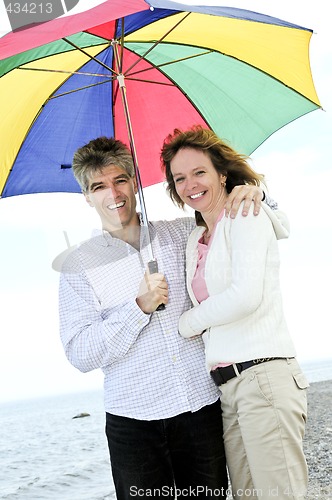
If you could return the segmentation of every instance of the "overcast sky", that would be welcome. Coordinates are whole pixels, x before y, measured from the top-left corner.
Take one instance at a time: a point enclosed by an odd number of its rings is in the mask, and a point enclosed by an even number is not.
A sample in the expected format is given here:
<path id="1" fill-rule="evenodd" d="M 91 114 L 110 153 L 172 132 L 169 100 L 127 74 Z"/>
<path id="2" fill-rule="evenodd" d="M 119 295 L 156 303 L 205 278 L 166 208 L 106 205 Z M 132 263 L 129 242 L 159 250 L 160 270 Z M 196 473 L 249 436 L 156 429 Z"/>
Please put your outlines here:
<path id="1" fill-rule="evenodd" d="M 266 175 L 269 191 L 289 217 L 291 222 L 291 237 L 279 243 L 282 261 L 281 277 L 285 311 L 291 333 L 296 345 L 300 362 L 312 359 L 332 358 L 331 339 L 332 226 L 331 219 L 331 203 L 332 169 L 330 148 L 332 133 L 331 111 L 332 107 L 332 39 L 326 1 L 320 0 L 315 2 L 291 1 L 247 1 L 225 1 L 223 5 L 243 7 L 278 17 L 313 29 L 315 33 L 312 38 L 310 52 L 314 80 L 324 111 L 316 111 L 297 120 L 272 136 L 252 156 L 254 168 Z M 42 194 L 0 199 L 0 305 L 1 311 L 0 388 L 0 401 L 82 390 L 102 387 L 102 375 L 98 372 L 82 374 L 72 367 L 65 358 L 59 338 L 57 312 L 58 274 L 51 269 L 52 259 L 66 247 L 66 234 L 72 244 L 89 236 L 93 227 L 99 227 L 99 219 L 79 194 Z M 146 201 L 150 219 L 172 218 L 179 213 L 168 200 L 162 184 L 146 190 Z M 0 18 L 3 24 L 5 14 L 1 3 Z M 0 34 L 4 35 L 5 27 L 1 24 Z"/>

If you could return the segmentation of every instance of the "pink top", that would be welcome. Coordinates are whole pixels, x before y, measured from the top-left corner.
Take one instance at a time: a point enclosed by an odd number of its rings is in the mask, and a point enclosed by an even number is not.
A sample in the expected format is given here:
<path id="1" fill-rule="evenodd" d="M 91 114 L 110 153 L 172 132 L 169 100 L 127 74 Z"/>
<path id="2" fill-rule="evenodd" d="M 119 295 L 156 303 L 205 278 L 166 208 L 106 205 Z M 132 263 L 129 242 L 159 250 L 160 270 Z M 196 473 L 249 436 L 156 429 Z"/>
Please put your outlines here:
<path id="1" fill-rule="evenodd" d="M 208 244 L 204 244 L 204 233 L 198 242 L 198 257 L 196 270 L 192 282 L 192 286 L 193 292 L 196 298 L 199 303 L 208 298 L 209 296 L 205 280 L 205 266 L 207 255 L 213 239 L 217 223 L 220 221 L 224 214 L 224 210 L 222 210 L 212 230 L 210 238 Z"/>
<path id="2" fill-rule="evenodd" d="M 205 280 L 205 266 L 206 260 L 211 243 L 213 239 L 216 226 L 219 221 L 220 221 L 224 214 L 224 210 L 222 210 L 213 228 L 209 242 L 206 245 L 204 242 L 204 233 L 198 242 L 198 257 L 196 270 L 192 282 L 192 289 L 196 299 L 199 303 L 208 298 L 209 296 Z M 212 371 L 213 370 L 218 367 L 224 367 L 229 365 L 232 363 L 220 363 L 212 367 Z"/>
<path id="3" fill-rule="evenodd" d="M 198 257 L 196 270 L 192 282 L 192 287 L 194 294 L 196 298 L 199 303 L 206 299 L 209 296 L 204 276 L 205 265 L 208 252 L 208 245 L 203 242 L 203 235 L 198 242 Z"/>

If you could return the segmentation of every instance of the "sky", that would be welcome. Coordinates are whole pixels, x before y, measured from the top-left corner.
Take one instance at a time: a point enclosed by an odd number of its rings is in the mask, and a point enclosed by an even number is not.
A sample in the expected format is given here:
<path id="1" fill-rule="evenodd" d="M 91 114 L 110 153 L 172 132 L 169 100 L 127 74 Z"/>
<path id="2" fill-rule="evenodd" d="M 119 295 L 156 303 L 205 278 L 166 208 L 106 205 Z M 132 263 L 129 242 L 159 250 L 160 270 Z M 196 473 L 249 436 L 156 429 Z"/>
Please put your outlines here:
<path id="1" fill-rule="evenodd" d="M 287 213 L 291 224 L 291 237 L 279 243 L 281 259 L 281 281 L 286 319 L 295 344 L 300 362 L 332 358 L 331 336 L 332 332 L 330 314 L 332 271 L 331 257 L 332 251 L 331 193 L 332 179 L 331 145 L 332 125 L 331 111 L 332 107 L 332 37 L 326 1 L 281 0 L 267 2 L 258 0 L 226 1 L 222 5 L 241 7 L 284 19 L 314 30 L 310 46 L 311 66 L 316 88 L 323 109 L 310 113 L 288 125 L 271 137 L 251 155 L 254 168 L 265 175 L 270 195 L 278 202 L 280 209 Z M 71 245 L 89 237 L 93 228 L 100 226 L 98 217 L 79 194 L 52 193 L 0 199 L 0 309 L 1 313 L 0 386 L 0 402 L 101 388 L 103 383 L 102 374 L 98 370 L 84 375 L 71 366 L 65 357 L 59 337 L 58 324 L 58 273 L 52 270 L 51 264 L 56 255 L 66 248 L 68 239 Z M 184 214 L 173 206 L 165 193 L 164 185 L 160 184 L 145 190 L 146 207 L 151 220 L 170 219 Z M 6 32 L 4 5 L 0 2 L 0 36 Z"/>

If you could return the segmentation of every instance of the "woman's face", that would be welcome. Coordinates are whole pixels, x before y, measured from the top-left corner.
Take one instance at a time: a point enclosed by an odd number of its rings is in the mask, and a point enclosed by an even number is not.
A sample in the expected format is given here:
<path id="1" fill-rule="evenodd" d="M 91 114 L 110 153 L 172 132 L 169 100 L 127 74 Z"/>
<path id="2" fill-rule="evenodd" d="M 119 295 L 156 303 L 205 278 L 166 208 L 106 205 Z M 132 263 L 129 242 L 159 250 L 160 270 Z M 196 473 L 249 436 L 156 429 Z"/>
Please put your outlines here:
<path id="1" fill-rule="evenodd" d="M 186 148 L 178 151 L 170 163 L 171 172 L 173 177 L 176 191 L 183 202 L 192 208 L 202 213 L 202 215 L 217 211 L 219 213 L 222 207 L 226 192 L 223 183 L 227 180 L 225 176 L 217 172 L 209 156 L 205 152 L 191 148 Z"/>

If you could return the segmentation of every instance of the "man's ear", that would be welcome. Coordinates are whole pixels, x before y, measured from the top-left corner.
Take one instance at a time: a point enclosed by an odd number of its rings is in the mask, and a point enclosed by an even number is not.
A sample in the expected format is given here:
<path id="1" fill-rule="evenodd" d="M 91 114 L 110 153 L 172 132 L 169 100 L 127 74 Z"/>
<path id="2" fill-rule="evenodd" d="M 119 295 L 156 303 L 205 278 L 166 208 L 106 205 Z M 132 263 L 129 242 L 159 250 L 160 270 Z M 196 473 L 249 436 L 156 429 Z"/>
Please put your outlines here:
<path id="1" fill-rule="evenodd" d="M 90 207 L 94 207 L 94 205 L 92 201 L 91 201 L 88 193 L 85 192 L 83 193 L 86 201 Z"/>

